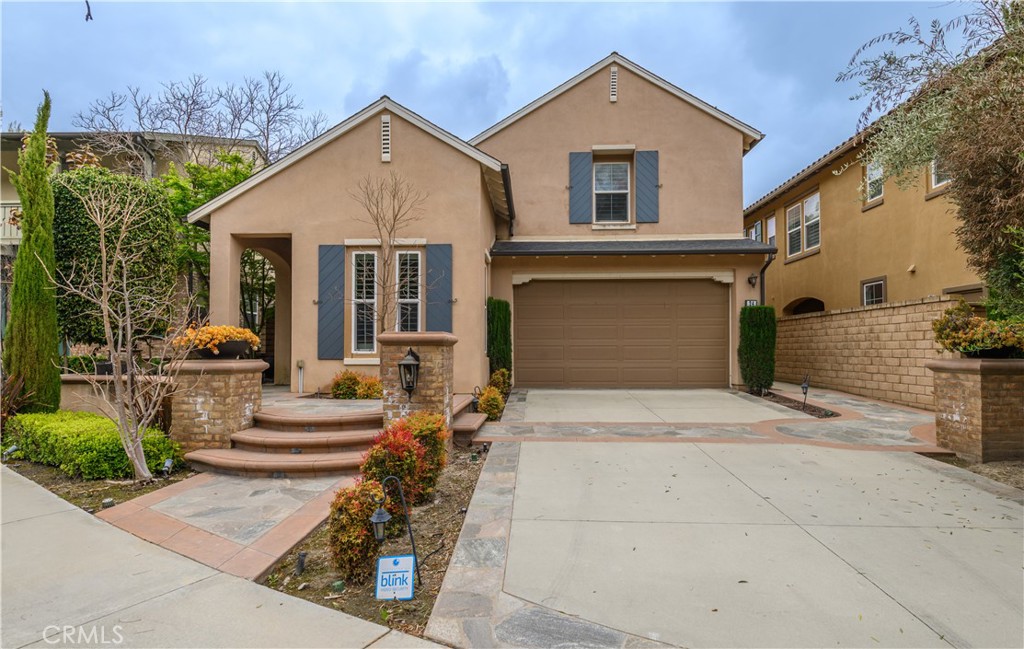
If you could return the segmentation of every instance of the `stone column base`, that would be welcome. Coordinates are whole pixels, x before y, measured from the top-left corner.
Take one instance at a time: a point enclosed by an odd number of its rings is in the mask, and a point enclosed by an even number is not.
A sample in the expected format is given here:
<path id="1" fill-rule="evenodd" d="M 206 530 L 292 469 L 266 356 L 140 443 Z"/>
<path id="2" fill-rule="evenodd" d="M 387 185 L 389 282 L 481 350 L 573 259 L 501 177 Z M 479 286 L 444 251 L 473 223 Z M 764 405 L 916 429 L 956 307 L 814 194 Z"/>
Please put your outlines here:
<path id="1" fill-rule="evenodd" d="M 172 369 L 176 374 L 177 391 L 172 398 L 170 432 L 170 437 L 181 445 L 184 452 L 207 448 L 231 448 L 231 434 L 253 426 L 255 413 L 261 409 L 261 397 L 262 373 L 270 366 L 262 360 L 214 360 L 181 360 Z"/>

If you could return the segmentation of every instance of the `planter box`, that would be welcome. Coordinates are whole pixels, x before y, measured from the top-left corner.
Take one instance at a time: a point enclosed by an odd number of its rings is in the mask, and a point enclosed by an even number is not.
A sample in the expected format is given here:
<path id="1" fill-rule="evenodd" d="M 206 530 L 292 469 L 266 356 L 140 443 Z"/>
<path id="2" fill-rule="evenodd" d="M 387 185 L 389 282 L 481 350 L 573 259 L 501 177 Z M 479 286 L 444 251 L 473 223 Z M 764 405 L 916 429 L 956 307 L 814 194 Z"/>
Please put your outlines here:
<path id="1" fill-rule="evenodd" d="M 960 457 L 977 462 L 1024 459 L 1024 359 L 957 359 L 929 361 L 925 366 L 933 372 L 936 421 L 936 436 L 938 445 L 953 451 Z"/>

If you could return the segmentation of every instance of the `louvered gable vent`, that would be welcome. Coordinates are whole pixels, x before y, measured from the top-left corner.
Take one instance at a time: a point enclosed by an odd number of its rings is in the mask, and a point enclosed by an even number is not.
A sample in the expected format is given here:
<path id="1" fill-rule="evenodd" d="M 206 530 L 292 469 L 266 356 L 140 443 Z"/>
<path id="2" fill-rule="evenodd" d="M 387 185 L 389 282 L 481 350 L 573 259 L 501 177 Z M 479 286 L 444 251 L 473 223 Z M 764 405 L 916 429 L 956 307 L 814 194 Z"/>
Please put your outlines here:
<path id="1" fill-rule="evenodd" d="M 610 102 L 614 103 L 617 101 L 618 89 L 618 66 L 611 66 L 610 71 L 610 84 L 609 88 L 610 92 Z"/>
<path id="2" fill-rule="evenodd" d="M 381 115 L 381 162 L 391 162 L 391 116 L 387 114 Z"/>

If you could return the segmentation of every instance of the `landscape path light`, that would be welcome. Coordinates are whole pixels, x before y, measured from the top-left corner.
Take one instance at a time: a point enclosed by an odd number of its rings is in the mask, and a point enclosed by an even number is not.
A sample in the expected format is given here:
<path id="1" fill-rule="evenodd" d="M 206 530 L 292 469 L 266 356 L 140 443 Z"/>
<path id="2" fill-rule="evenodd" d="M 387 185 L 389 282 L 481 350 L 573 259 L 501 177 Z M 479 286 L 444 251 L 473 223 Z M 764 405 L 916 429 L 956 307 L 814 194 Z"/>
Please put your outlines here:
<path id="1" fill-rule="evenodd" d="M 413 533 L 411 527 L 411 520 L 408 506 L 405 499 L 400 479 L 393 475 L 389 475 L 381 481 L 383 495 L 379 498 L 374 497 L 374 501 L 378 508 L 370 518 L 375 539 L 381 544 L 385 539 L 385 527 L 392 517 L 383 507 L 387 499 L 386 486 L 387 482 L 393 480 L 397 486 L 402 504 L 416 568 L 417 579 L 422 586 L 422 578 L 420 572 L 420 567 Z"/>

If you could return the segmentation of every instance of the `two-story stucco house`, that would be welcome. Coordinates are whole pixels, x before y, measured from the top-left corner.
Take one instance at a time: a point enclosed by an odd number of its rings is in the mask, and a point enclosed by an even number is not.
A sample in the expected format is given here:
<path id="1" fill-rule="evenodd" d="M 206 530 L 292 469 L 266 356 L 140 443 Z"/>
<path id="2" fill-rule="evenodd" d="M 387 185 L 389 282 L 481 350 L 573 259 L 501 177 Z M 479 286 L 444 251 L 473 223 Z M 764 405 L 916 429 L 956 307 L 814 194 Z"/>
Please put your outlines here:
<path id="1" fill-rule="evenodd" d="M 485 300 L 491 295 L 512 302 L 514 380 L 519 386 L 598 387 L 725 387 L 741 383 L 736 356 L 739 308 L 759 296 L 758 276 L 775 246 L 742 236 L 742 157 L 763 137 L 760 132 L 614 53 L 467 142 L 385 97 L 196 211 L 189 220 L 207 222 L 211 232 L 211 321 L 232 324 L 238 313 L 240 256 L 247 247 L 257 249 L 275 264 L 278 291 L 275 336 L 275 380 L 297 391 L 300 360 L 306 391 L 325 386 L 342 367 L 373 373 L 379 364 L 374 276 L 381 245 L 352 194 L 361 179 L 398 173 L 405 182 L 428 194 L 421 219 L 400 234 L 395 267 L 420 281 L 397 298 L 404 304 L 395 325 L 402 330 L 449 331 L 455 334 L 455 390 L 465 393 L 487 381 Z"/>

